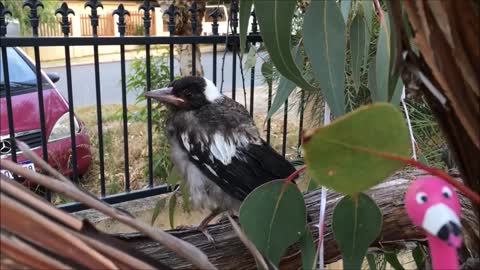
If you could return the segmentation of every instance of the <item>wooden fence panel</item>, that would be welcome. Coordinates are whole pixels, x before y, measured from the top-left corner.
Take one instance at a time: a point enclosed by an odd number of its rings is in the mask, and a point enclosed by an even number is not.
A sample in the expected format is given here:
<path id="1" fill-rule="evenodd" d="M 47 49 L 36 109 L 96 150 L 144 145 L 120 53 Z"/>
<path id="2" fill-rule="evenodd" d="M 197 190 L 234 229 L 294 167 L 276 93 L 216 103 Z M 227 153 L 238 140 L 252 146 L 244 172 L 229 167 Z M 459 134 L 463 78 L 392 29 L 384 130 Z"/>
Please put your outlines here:
<path id="1" fill-rule="evenodd" d="M 130 11 L 130 16 L 126 16 L 126 31 L 125 35 L 128 36 L 139 36 L 144 35 L 144 34 L 143 11 Z M 150 34 L 154 36 L 156 32 L 155 21 L 156 20 L 154 12 L 150 12 L 151 20 Z"/>
<path id="2" fill-rule="evenodd" d="M 40 23 L 39 28 L 39 35 L 42 36 L 46 37 L 59 36 L 63 36 L 61 25 L 58 23 L 51 24 L 45 23 Z M 72 32 L 72 26 L 70 23 L 70 35 Z M 69 19 L 69 20 L 71 24 L 71 19 Z"/>
<path id="3" fill-rule="evenodd" d="M 105 14 L 99 16 L 98 26 L 97 31 L 97 35 L 100 36 L 114 36 L 115 27 L 114 26 L 114 19 L 112 14 Z M 81 30 L 81 36 L 92 36 L 92 29 L 90 17 L 88 14 L 83 14 L 80 16 Z"/>

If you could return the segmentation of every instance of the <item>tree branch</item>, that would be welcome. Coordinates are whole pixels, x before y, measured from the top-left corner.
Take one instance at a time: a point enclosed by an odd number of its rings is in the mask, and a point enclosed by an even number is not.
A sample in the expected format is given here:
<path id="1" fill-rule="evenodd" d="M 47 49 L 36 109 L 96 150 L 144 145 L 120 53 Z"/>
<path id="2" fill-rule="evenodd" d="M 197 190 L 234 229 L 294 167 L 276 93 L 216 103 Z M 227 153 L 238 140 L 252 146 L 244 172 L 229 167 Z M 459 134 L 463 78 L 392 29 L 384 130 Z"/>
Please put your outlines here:
<path id="1" fill-rule="evenodd" d="M 404 248 L 406 242 L 424 240 L 424 234 L 412 225 L 404 210 L 404 194 L 410 180 L 426 174 L 419 171 L 397 173 L 385 182 L 369 190 L 367 194 L 373 198 L 381 209 L 383 216 L 383 225 L 381 234 L 372 246 L 386 248 Z M 167 232 L 198 247 L 208 256 L 210 261 L 219 269 L 257 269 L 254 259 L 233 231 L 230 223 L 226 220 L 209 226 L 209 231 L 215 240 L 215 245 L 208 242 L 203 234 L 199 232 L 186 230 L 172 230 Z M 147 253 L 155 259 L 176 269 L 192 269 L 193 266 L 159 244 L 139 234 L 124 234 L 117 236 L 127 241 L 137 250 Z M 325 263 L 332 263 L 341 258 L 335 243 L 331 226 L 331 221 L 334 207 L 342 195 L 335 192 L 329 192 L 327 199 L 325 232 L 324 236 L 325 256 Z M 474 230 L 474 234 L 465 236 L 466 243 L 475 243 L 478 239 L 478 224 L 476 220 L 469 201 L 460 195 L 463 208 L 462 217 L 462 223 L 467 228 Z M 310 225 L 312 226 L 318 223 L 319 194 L 320 190 L 305 193 L 305 202 L 309 213 L 312 218 Z M 281 269 L 298 269 L 301 265 L 301 255 L 297 247 L 291 247 L 281 261 Z M 314 238 L 318 240 L 318 230 L 312 230 Z"/>

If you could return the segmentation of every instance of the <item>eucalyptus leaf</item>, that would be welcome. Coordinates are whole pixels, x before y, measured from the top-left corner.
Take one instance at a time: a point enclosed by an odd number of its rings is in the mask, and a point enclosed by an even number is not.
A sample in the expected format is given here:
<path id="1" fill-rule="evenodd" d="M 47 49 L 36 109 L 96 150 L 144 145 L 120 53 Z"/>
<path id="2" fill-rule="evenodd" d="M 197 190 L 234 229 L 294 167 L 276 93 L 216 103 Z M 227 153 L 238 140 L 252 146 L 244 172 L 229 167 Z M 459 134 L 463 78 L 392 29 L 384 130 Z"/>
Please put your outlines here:
<path id="1" fill-rule="evenodd" d="M 341 0 L 340 4 L 341 12 L 345 22 L 345 24 L 347 24 L 351 7 L 351 3 L 352 4 L 350 0 Z"/>
<path id="2" fill-rule="evenodd" d="M 171 169 L 166 180 L 170 187 L 174 188 L 181 180 L 181 178 L 177 171 L 178 170 L 174 167 Z"/>
<path id="3" fill-rule="evenodd" d="M 299 240 L 304 235 L 306 226 L 306 209 L 302 194 L 296 185 L 291 183 L 287 184 L 283 181 L 272 181 L 258 187 L 248 195 L 242 204 L 239 217 L 241 226 L 245 233 L 263 255 L 277 267 L 282 256 L 288 247 Z"/>
<path id="4" fill-rule="evenodd" d="M 246 40 L 248 29 L 249 21 L 251 13 L 251 9 L 254 1 L 252 0 L 241 0 L 239 4 L 239 24 L 240 46 L 240 51 L 243 55 L 245 48 L 246 44 Z"/>
<path id="5" fill-rule="evenodd" d="M 255 10 L 260 28 L 264 44 L 268 51 L 272 61 L 277 69 L 280 73 L 298 86 L 306 90 L 316 90 L 302 76 L 300 71 L 295 64 L 291 51 L 291 29 L 293 14 L 297 4 L 297 0 L 271 0 L 267 1 L 255 1 Z"/>
<path id="6" fill-rule="evenodd" d="M 262 65 L 261 70 L 263 76 L 266 83 L 268 84 L 269 88 L 272 88 L 273 80 L 273 69 L 272 65 L 266 62 L 265 61 Z"/>
<path id="7" fill-rule="evenodd" d="M 377 90 L 375 102 L 388 102 L 389 98 L 388 89 L 390 57 L 390 35 L 389 30 L 388 16 L 385 16 L 380 25 L 379 36 L 377 43 L 376 61 L 375 66 L 376 86 L 376 90 Z"/>
<path id="8" fill-rule="evenodd" d="M 318 182 L 314 180 L 310 177 L 308 184 L 307 191 L 311 191 L 317 189 L 319 186 Z"/>
<path id="9" fill-rule="evenodd" d="M 412 249 L 412 257 L 413 257 L 417 267 L 417 269 L 424 269 L 425 267 L 425 253 L 421 245 L 419 244 L 418 243 L 416 247 L 413 251 Z"/>
<path id="10" fill-rule="evenodd" d="M 345 95 L 344 91 L 345 79 L 345 53 L 346 49 L 345 24 L 340 10 L 335 1 L 312 0 L 305 15 L 303 28 L 304 48 L 310 60 L 314 73 L 316 79 L 325 94 L 326 100 L 334 115 L 338 117 L 345 113 Z"/>
<path id="11" fill-rule="evenodd" d="M 398 259 L 397 253 L 393 252 L 386 252 L 385 254 L 385 258 L 388 263 L 396 270 L 405 270 L 405 269 L 402 265 Z"/>
<path id="12" fill-rule="evenodd" d="M 303 269 L 316 269 L 316 264 L 317 258 L 316 253 L 317 255 L 315 243 L 311 232 L 307 227 L 305 232 L 299 241 L 299 245 L 301 253 Z"/>
<path id="13" fill-rule="evenodd" d="M 361 13 L 357 13 L 355 17 L 352 22 L 350 30 L 350 37 L 351 59 L 351 67 L 354 86 L 357 92 L 357 94 L 359 90 L 361 85 L 361 70 L 364 63 L 365 53 L 365 48 L 366 42 L 365 43 L 366 34 L 366 26 L 365 22 Z"/>
<path id="14" fill-rule="evenodd" d="M 174 215 L 176 207 L 177 201 L 177 197 L 175 193 L 170 197 L 169 202 L 169 219 L 171 228 L 173 229 L 175 228 L 174 219 Z"/>
<path id="15" fill-rule="evenodd" d="M 382 213 L 374 201 L 364 193 L 360 193 L 353 197 L 349 195 L 341 199 L 335 207 L 332 219 L 332 227 L 336 243 L 342 255 L 344 269 L 360 269 L 365 255 L 369 246 L 376 238 L 380 232 L 382 224 Z"/>
<path id="16" fill-rule="evenodd" d="M 361 3 L 364 16 L 364 19 L 366 23 L 368 31 L 369 33 L 372 29 L 372 20 L 374 12 L 374 4 L 372 0 L 362 0 Z"/>
<path id="17" fill-rule="evenodd" d="M 410 154 L 410 143 L 408 130 L 402 113 L 394 105 L 387 103 L 377 103 L 372 105 L 364 106 L 352 112 L 324 127 L 320 128 L 305 136 L 304 142 L 305 158 L 308 173 L 322 185 L 347 194 L 353 194 L 367 189 L 383 180 L 399 169 L 403 167 L 403 162 L 383 157 L 376 152 L 390 153 L 408 158 Z"/>
<path id="18" fill-rule="evenodd" d="M 164 198 L 160 198 L 155 204 L 152 215 L 151 222 L 152 227 L 158 217 L 160 213 L 164 208 L 166 204 L 166 201 L 167 197 L 162 197 Z"/>
<path id="19" fill-rule="evenodd" d="M 375 256 L 372 254 L 367 254 L 366 257 L 369 268 L 369 270 L 377 270 L 377 264 L 376 266 Z"/>
<path id="20" fill-rule="evenodd" d="M 373 102 L 378 102 L 379 100 L 379 96 L 376 77 L 377 76 L 376 71 L 376 62 L 374 61 L 372 61 L 369 66 L 368 73 L 368 89 L 372 98 Z"/>
<path id="21" fill-rule="evenodd" d="M 272 103 L 271 107 L 268 113 L 266 118 L 267 120 L 271 118 L 285 103 L 290 95 L 295 89 L 296 87 L 295 83 L 292 82 L 282 75 L 281 74 L 280 78 L 275 96 Z M 303 60 L 300 48 L 300 43 L 294 47 L 293 52 L 295 56 L 295 61 L 297 66 L 299 67 L 303 66 Z"/>
<path id="22" fill-rule="evenodd" d="M 399 105 L 400 103 L 402 93 L 404 84 L 403 85 L 403 81 L 399 78 L 397 78 L 397 79 L 393 95 L 390 99 L 390 102 L 394 105 Z M 395 79 L 391 77 L 390 77 L 390 79 Z"/>
<path id="23" fill-rule="evenodd" d="M 255 66 L 256 62 L 256 52 L 254 47 L 252 46 L 250 46 L 249 53 L 248 51 L 247 57 L 244 64 L 244 70 L 248 70 Z"/>

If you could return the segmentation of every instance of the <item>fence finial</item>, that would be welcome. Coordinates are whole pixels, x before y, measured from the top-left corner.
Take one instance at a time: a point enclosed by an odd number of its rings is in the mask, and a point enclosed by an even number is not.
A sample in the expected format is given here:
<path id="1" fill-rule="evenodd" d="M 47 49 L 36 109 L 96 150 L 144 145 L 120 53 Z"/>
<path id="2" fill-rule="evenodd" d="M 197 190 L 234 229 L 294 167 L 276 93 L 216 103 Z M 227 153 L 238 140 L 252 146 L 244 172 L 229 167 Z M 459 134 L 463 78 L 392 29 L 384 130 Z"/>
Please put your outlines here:
<path id="1" fill-rule="evenodd" d="M 7 31 L 7 27 L 8 23 L 6 21 L 6 16 L 8 13 L 11 17 L 12 15 L 11 11 L 7 8 L 6 8 L 2 2 L 0 2 L 0 37 L 4 37 L 6 35 Z"/>
<path id="2" fill-rule="evenodd" d="M 209 18 L 210 17 L 213 19 L 212 28 L 213 35 L 217 35 L 219 34 L 218 31 L 219 26 L 218 21 L 218 17 L 223 18 L 223 16 L 220 12 L 219 8 L 217 7 L 209 14 Z"/>
<path id="3" fill-rule="evenodd" d="M 152 7 L 149 0 L 144 0 L 144 2 L 140 5 L 138 10 L 143 10 L 144 12 L 143 21 L 144 19 L 144 35 L 146 36 L 150 36 L 151 19 L 150 15 L 150 11 L 153 11 L 154 9 L 153 5 Z"/>
<path id="4" fill-rule="evenodd" d="M 39 6 L 40 7 L 44 8 L 44 6 L 42 2 L 38 0 L 24 0 L 22 7 L 25 8 L 27 5 L 30 9 L 29 19 L 32 28 L 32 32 L 33 36 L 38 36 L 39 19 L 37 10 Z"/>
<path id="5" fill-rule="evenodd" d="M 238 0 L 232 0 L 231 5 L 231 18 L 232 34 L 237 34 L 238 22 L 238 13 L 239 11 Z"/>
<path id="6" fill-rule="evenodd" d="M 258 34 L 258 24 L 256 16 L 255 10 L 252 10 L 251 15 L 253 19 L 252 22 L 252 29 L 251 34 Z"/>
<path id="7" fill-rule="evenodd" d="M 191 14 L 190 19 L 192 30 L 192 35 L 196 35 L 197 21 L 197 15 L 198 9 L 196 1 L 194 0 L 188 9 L 188 10 Z"/>
<path id="8" fill-rule="evenodd" d="M 113 11 L 113 15 L 117 15 L 119 16 L 119 20 L 117 24 L 118 26 L 118 31 L 121 37 L 125 35 L 125 24 L 126 26 L 125 19 L 125 15 L 130 15 L 129 11 L 125 9 L 123 4 L 119 4 L 118 8 L 117 9 Z"/>
<path id="9" fill-rule="evenodd" d="M 180 14 L 173 3 L 169 6 L 169 8 L 163 13 L 169 16 L 168 29 L 171 36 L 173 36 L 175 31 L 175 16 L 179 15 Z"/>
<path id="10" fill-rule="evenodd" d="M 97 0 L 89 0 L 85 3 L 84 8 L 90 7 L 91 9 L 91 14 L 90 16 L 92 28 L 92 34 L 93 36 L 97 36 L 97 28 L 99 24 L 98 21 L 99 21 L 99 17 L 97 11 L 97 10 L 99 7 L 103 9 L 103 6 L 101 2 Z"/>
<path id="11" fill-rule="evenodd" d="M 65 2 L 63 2 L 60 8 L 56 9 L 55 11 L 55 15 L 60 14 L 61 14 L 62 18 L 61 22 L 60 22 L 62 30 L 63 33 L 65 37 L 68 37 L 70 31 L 70 27 L 71 23 L 69 21 L 68 15 L 70 14 L 75 15 L 74 11 L 67 6 L 69 5 Z"/>

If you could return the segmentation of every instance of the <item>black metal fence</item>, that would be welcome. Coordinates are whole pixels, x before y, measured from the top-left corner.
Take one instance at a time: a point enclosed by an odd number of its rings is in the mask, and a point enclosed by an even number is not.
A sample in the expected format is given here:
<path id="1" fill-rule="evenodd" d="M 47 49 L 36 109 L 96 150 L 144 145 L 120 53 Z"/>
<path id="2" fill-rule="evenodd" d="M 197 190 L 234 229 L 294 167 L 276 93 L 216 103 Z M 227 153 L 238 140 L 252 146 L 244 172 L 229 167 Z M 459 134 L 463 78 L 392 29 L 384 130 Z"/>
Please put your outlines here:
<path id="1" fill-rule="evenodd" d="M 78 181 L 77 164 L 77 156 L 78 146 L 76 141 L 75 108 L 73 93 L 75 87 L 72 83 L 72 65 L 70 47 L 75 46 L 93 46 L 93 59 L 96 101 L 98 140 L 98 155 L 100 171 L 100 197 L 108 203 L 116 203 L 164 193 L 172 191 L 168 185 L 154 185 L 153 164 L 152 129 L 152 106 L 151 101 L 147 99 L 148 169 L 148 188 L 137 190 L 131 190 L 129 172 L 129 150 L 128 135 L 126 71 L 125 45 L 145 45 L 146 85 L 146 92 L 151 90 L 151 74 L 150 65 L 152 56 L 151 51 L 151 45 L 169 45 L 169 62 L 170 80 L 174 80 L 174 44 L 192 44 L 192 75 L 196 73 L 196 46 L 203 44 L 211 45 L 213 52 L 213 75 L 211 79 L 216 85 L 217 81 L 217 63 L 220 59 L 217 55 L 217 46 L 223 44 L 232 49 L 232 98 L 236 97 L 237 80 L 236 75 L 236 64 L 238 53 L 239 37 L 237 33 L 238 21 L 238 1 L 234 0 L 231 3 L 229 21 L 231 33 L 227 35 L 219 35 L 217 23 L 219 12 L 204 15 L 212 17 L 212 28 L 213 34 L 209 36 L 175 36 L 175 17 L 177 13 L 173 4 L 164 12 L 164 16 L 169 16 L 168 25 L 170 36 L 150 36 L 151 18 L 150 12 L 153 8 L 149 0 L 145 0 L 138 8 L 143 11 L 143 20 L 144 36 L 125 36 L 126 17 L 130 14 L 121 3 L 112 14 L 118 16 L 118 37 L 103 37 L 97 36 L 97 30 L 99 23 L 99 16 L 97 9 L 103 7 L 100 1 L 94 0 L 86 1 L 85 6 L 90 8 L 90 19 L 93 37 L 72 37 L 69 15 L 74 17 L 74 13 L 65 2 L 55 11 L 55 15 L 61 15 L 60 26 L 65 37 L 38 37 L 39 19 L 37 9 L 43 5 L 39 0 L 24 0 L 24 7 L 30 7 L 29 16 L 33 37 L 7 37 L 6 16 L 12 14 L 0 1 L 0 37 L 3 79 L 1 98 L 5 100 L 8 123 L 8 134 L 2 136 L 2 144 L 11 144 L 11 151 L 3 154 L 2 158 L 8 158 L 16 162 L 21 154 L 15 147 L 14 138 L 22 139 L 21 134 L 15 130 L 14 111 L 12 101 L 20 92 L 12 90 L 11 74 L 9 70 L 7 49 L 15 47 L 33 47 L 34 55 L 34 68 L 37 82 L 33 85 L 36 89 L 39 111 L 39 115 L 26 115 L 22 117 L 38 117 L 40 124 L 40 134 L 38 142 L 38 148 L 44 160 L 49 161 L 49 131 L 46 125 L 44 97 L 44 81 L 40 57 L 40 47 L 64 46 L 65 65 L 68 97 L 68 110 L 71 154 L 69 160 L 72 169 L 71 176 L 73 181 Z M 114 45 L 120 47 L 122 115 L 124 146 L 124 191 L 117 194 L 106 194 L 105 181 L 104 138 L 103 134 L 101 93 L 108 89 L 101 89 L 100 74 L 99 46 Z M 258 32 L 257 24 L 254 12 L 251 13 L 253 21 L 251 31 L 247 38 L 247 47 L 263 42 Z M 249 111 L 253 116 L 255 91 L 255 65 L 250 72 L 250 105 Z M 287 106 L 285 106 L 282 140 L 282 154 L 286 153 L 287 119 Z M 195 33 L 197 22 L 197 9 L 195 0 L 190 8 L 192 33 Z M 68 211 L 77 211 L 86 208 L 82 205 L 75 202 L 58 206 Z M 271 124 L 268 120 L 266 140 L 270 142 Z M 270 108 L 272 97 L 271 86 L 268 92 L 268 107 L 265 112 Z M 46 198 L 50 201 L 50 192 L 46 191 Z M 300 131 L 302 127 L 303 117 L 300 117 Z"/>

